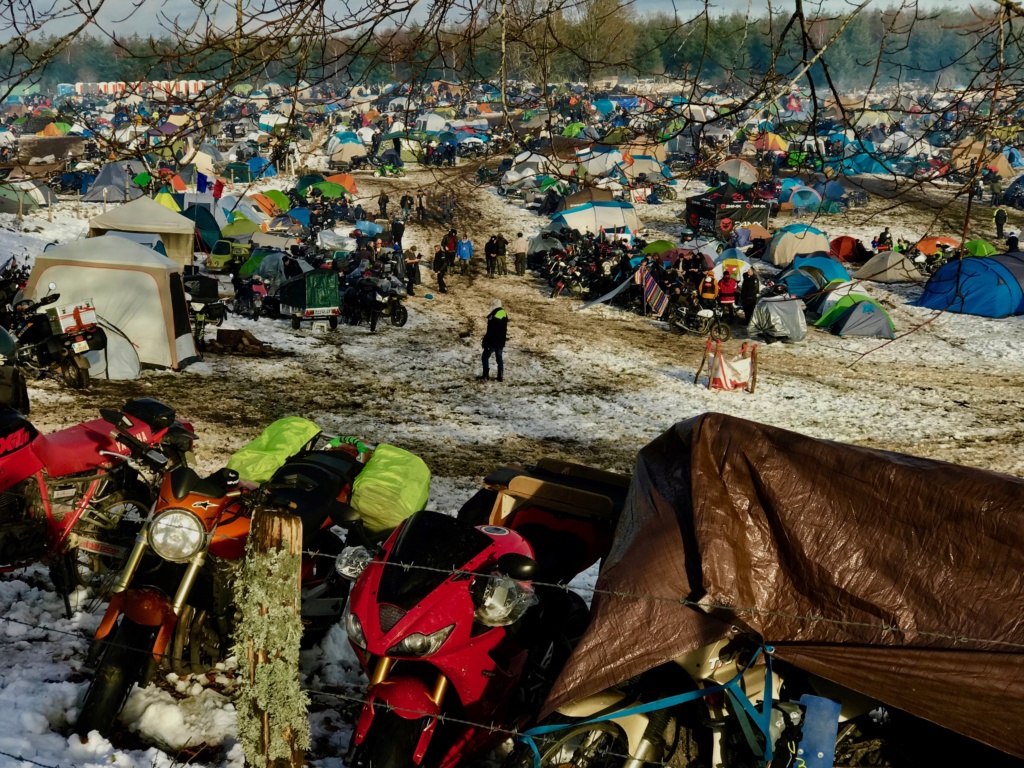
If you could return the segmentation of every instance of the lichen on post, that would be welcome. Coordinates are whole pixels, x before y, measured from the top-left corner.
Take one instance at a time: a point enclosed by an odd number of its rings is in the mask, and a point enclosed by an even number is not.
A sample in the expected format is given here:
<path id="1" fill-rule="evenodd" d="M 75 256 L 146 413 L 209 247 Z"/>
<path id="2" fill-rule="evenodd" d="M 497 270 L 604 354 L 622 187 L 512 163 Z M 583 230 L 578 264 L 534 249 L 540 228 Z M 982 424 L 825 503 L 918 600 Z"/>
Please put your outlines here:
<path id="1" fill-rule="evenodd" d="M 299 685 L 299 656 L 302 627 L 300 612 L 300 583 L 302 527 L 300 518 L 270 507 L 258 507 L 255 511 L 237 591 L 241 617 L 235 639 L 234 652 L 239 660 L 240 682 L 236 702 L 239 737 L 248 763 L 259 768 L 271 766 L 301 767 L 310 741 L 307 712 L 308 698 Z"/>

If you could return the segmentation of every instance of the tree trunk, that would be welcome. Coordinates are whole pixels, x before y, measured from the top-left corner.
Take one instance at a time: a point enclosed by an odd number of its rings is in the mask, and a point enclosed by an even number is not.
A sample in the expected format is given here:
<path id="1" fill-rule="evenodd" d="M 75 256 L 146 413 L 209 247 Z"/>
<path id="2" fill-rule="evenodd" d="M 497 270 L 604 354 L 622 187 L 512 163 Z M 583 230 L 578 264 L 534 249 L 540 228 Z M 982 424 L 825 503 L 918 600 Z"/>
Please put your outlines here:
<path id="1" fill-rule="evenodd" d="M 237 592 L 242 616 L 236 636 L 235 652 L 244 671 L 236 703 L 239 735 L 248 764 L 263 768 L 300 768 L 304 763 L 304 753 L 309 745 L 309 730 L 306 710 L 308 701 L 299 684 L 298 661 L 302 627 L 300 613 L 300 583 L 302 526 L 300 518 L 275 509 L 258 507 L 255 511 Z"/>

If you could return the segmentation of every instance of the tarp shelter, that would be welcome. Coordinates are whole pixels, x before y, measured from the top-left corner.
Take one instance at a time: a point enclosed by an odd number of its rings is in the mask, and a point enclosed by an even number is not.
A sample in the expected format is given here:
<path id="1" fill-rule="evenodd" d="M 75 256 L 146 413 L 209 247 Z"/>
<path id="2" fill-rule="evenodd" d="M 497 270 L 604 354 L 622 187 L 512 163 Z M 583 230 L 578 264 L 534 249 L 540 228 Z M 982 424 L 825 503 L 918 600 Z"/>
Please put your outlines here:
<path id="1" fill-rule="evenodd" d="M 759 300 L 748 324 L 748 334 L 753 337 L 762 336 L 770 340 L 782 340 L 788 342 L 801 341 L 806 335 L 807 330 L 803 302 L 798 299 L 792 299 L 785 296 L 769 296 Z"/>
<path id="2" fill-rule="evenodd" d="M 37 256 L 25 291 L 27 296 L 43 295 L 50 281 L 57 285 L 63 302 L 70 304 L 90 300 L 94 301 L 98 316 L 118 332 L 107 336 L 126 337 L 142 365 L 155 367 L 180 369 L 196 358 L 196 353 L 186 305 L 180 265 L 146 247 L 122 237 L 100 236 L 59 246 Z M 123 360 L 119 359 L 121 345 L 114 338 L 114 346 L 106 352 L 107 376 L 111 378 L 133 378 Z"/>
<path id="3" fill-rule="evenodd" d="M 755 224 L 768 228 L 771 207 L 769 202 L 754 197 L 731 184 L 726 184 L 699 196 L 690 197 L 686 203 L 685 220 L 691 230 L 711 233 L 716 236 L 720 235 L 729 236 L 735 227 Z"/>
<path id="4" fill-rule="evenodd" d="M 110 230 L 159 234 L 165 246 L 169 258 L 184 266 L 192 265 L 193 259 L 195 224 L 191 219 L 171 211 L 149 198 L 143 197 L 116 207 L 89 220 L 89 237 L 98 237 Z"/>
<path id="5" fill-rule="evenodd" d="M 610 688 L 704 646 L 745 633 L 751 642 L 771 645 L 776 659 L 1013 755 L 1024 758 L 1024 730 L 1012 712 L 1024 712 L 1024 625 L 1016 608 L 1024 601 L 1024 480 L 978 469 L 818 439 L 712 412 L 677 424 L 640 451 L 621 521 L 597 582 L 588 629 L 566 663 L 544 706 L 544 713 Z M 621 595 L 642 595 L 647 599 L 621 599 Z"/>
<path id="6" fill-rule="evenodd" d="M 602 230 L 607 232 L 622 231 L 632 234 L 643 227 L 634 208 L 630 203 L 612 202 L 594 202 L 561 211 L 554 216 L 551 222 L 545 229 L 549 231 L 557 231 L 564 227 L 594 234 L 598 234 Z"/>
<path id="7" fill-rule="evenodd" d="M 143 196 L 143 191 L 133 180 L 138 174 L 145 171 L 145 166 L 139 161 L 126 160 L 108 163 L 102 167 L 86 193 L 82 197 L 83 202 L 106 202 L 111 203 L 126 202 Z"/>
<path id="8" fill-rule="evenodd" d="M 783 229 L 775 233 L 765 254 L 766 260 L 770 261 L 776 266 L 786 266 L 793 262 L 795 256 L 819 252 L 829 253 L 831 246 L 827 236 L 807 227 L 804 231 Z"/>
<path id="9" fill-rule="evenodd" d="M 612 190 L 595 187 L 586 187 L 563 198 L 559 205 L 558 210 L 564 210 L 573 208 L 593 202 L 611 202 L 614 198 L 614 194 Z"/>
<path id="10" fill-rule="evenodd" d="M 877 254 L 870 259 L 853 274 L 854 279 L 868 280 L 885 283 L 920 281 L 925 278 L 906 254 L 894 251 L 884 251 Z"/>
<path id="11" fill-rule="evenodd" d="M 932 309 L 997 318 L 1024 313 L 1024 254 L 1016 252 L 986 257 L 968 257 L 948 262 L 937 270 L 928 281 L 917 305 Z"/>

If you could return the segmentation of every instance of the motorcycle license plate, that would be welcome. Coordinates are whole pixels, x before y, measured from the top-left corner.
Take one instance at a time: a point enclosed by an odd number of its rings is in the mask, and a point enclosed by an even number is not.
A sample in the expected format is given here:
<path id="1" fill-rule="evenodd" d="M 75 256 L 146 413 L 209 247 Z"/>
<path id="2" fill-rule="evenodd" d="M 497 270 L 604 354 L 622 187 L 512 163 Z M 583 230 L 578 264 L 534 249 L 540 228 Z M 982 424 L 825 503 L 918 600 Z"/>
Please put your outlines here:
<path id="1" fill-rule="evenodd" d="M 89 345 L 88 341 L 80 341 L 78 342 L 74 342 L 72 346 L 74 352 L 79 353 L 83 353 L 89 351 Z"/>

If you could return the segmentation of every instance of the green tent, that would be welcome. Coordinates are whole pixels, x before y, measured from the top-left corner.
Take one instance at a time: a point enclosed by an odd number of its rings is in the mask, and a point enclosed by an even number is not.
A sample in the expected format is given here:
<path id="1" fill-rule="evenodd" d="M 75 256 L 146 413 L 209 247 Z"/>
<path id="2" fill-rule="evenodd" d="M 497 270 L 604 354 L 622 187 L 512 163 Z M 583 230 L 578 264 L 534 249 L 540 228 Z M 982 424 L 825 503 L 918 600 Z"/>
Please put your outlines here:
<path id="1" fill-rule="evenodd" d="M 244 84 L 237 84 L 232 87 L 231 90 L 234 94 L 249 94 L 253 89 L 252 85 L 242 83 Z"/>
<path id="2" fill-rule="evenodd" d="M 9 213 L 19 213 L 19 201 L 21 213 L 28 212 L 37 208 L 39 204 L 28 191 L 16 189 L 7 185 L 0 185 L 0 212 Z"/>
<path id="3" fill-rule="evenodd" d="M 254 249 L 247 261 L 243 263 L 238 272 L 238 276 L 243 279 L 251 277 L 255 274 L 265 257 L 272 252 L 270 249 Z"/>
<path id="4" fill-rule="evenodd" d="M 974 240 L 966 243 L 965 249 L 973 256 L 980 257 L 990 256 L 999 252 L 993 245 L 983 240 Z"/>
<path id="5" fill-rule="evenodd" d="M 585 126 L 582 122 L 574 122 L 567 125 L 562 132 L 562 136 L 569 137 L 576 137 L 584 130 Z"/>
<path id="6" fill-rule="evenodd" d="M 224 170 L 224 175 L 228 177 L 230 181 L 237 183 L 245 183 L 253 181 L 252 172 L 248 164 L 241 162 L 234 162 L 227 165 Z"/>
<path id="7" fill-rule="evenodd" d="M 339 184 L 331 182 L 323 181 L 311 185 L 311 188 L 320 190 L 326 198 L 340 198 L 347 196 L 347 190 Z"/>
<path id="8" fill-rule="evenodd" d="M 221 237 L 226 238 L 232 238 L 254 233 L 261 231 L 259 226 L 247 218 L 243 215 L 235 212 L 233 221 L 226 226 L 221 231 Z"/>
<path id="9" fill-rule="evenodd" d="M 57 122 L 54 125 L 62 134 L 66 134 L 70 131 L 72 126 L 70 124 L 63 122 Z"/>
<path id="10" fill-rule="evenodd" d="M 676 247 L 672 242 L 665 240 L 657 240 L 647 245 L 643 250 L 643 254 L 654 255 L 663 253 Z"/>
<path id="11" fill-rule="evenodd" d="M 278 190 L 267 190 L 262 193 L 273 202 L 278 208 L 282 212 L 289 210 L 291 206 L 291 203 L 288 197 L 282 192 Z"/>
<path id="12" fill-rule="evenodd" d="M 297 180 L 296 187 L 300 192 L 303 192 L 314 185 L 325 181 L 325 177 L 321 174 L 317 173 L 303 175 Z M 291 207 L 287 202 L 286 205 L 281 210 L 285 210 Z"/>
<path id="13" fill-rule="evenodd" d="M 241 480 L 260 484 L 269 481 L 277 470 L 291 457 L 298 453 L 306 444 L 320 433 L 321 429 L 314 423 L 303 418 L 293 416 L 277 420 L 271 424 L 255 439 L 244 446 L 232 455 L 227 463 L 227 468 L 237 471 Z"/>
<path id="14" fill-rule="evenodd" d="M 549 176 L 545 176 L 540 179 L 539 189 L 541 192 L 545 192 L 549 189 L 553 188 L 558 192 L 564 195 L 568 190 L 567 185 L 557 178 Z"/>
<path id="15" fill-rule="evenodd" d="M 848 310 L 856 304 L 862 301 L 877 303 L 867 295 L 862 294 L 853 293 L 841 297 L 829 310 L 813 323 L 814 327 L 827 328 L 835 322 Z M 882 312 L 886 311 L 879 306 Z"/>
<path id="16" fill-rule="evenodd" d="M 189 205 L 181 212 L 184 216 L 194 221 L 197 233 L 207 251 L 211 251 L 216 243 L 221 237 L 221 232 L 213 215 L 205 206 Z"/>

